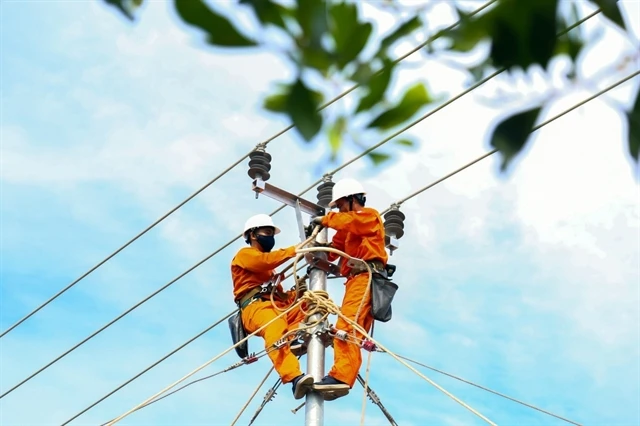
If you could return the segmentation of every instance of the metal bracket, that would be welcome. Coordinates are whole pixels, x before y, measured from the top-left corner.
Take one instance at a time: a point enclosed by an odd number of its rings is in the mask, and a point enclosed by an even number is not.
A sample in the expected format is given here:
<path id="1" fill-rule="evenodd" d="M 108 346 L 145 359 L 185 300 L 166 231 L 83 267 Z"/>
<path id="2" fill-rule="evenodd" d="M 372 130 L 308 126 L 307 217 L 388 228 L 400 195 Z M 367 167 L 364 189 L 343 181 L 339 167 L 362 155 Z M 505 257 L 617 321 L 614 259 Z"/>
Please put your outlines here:
<path id="1" fill-rule="evenodd" d="M 309 264 L 309 268 L 316 268 L 324 271 L 337 277 L 341 276 L 340 272 L 340 268 L 335 264 L 330 262 L 325 259 L 319 258 L 314 256 L 312 261 Z"/>
<path id="2" fill-rule="evenodd" d="M 348 259 L 345 265 L 351 268 L 358 266 L 363 266 L 363 264 L 361 260 Z"/>
<path id="3" fill-rule="evenodd" d="M 315 216 L 321 216 L 325 214 L 325 209 L 322 207 L 314 203 L 265 182 L 261 179 L 254 179 L 251 189 L 257 193 L 261 193 L 271 198 L 295 208 L 298 204 L 301 211 L 302 212 Z"/>
<path id="4" fill-rule="evenodd" d="M 385 246 L 389 249 L 391 256 L 393 253 L 393 251 L 398 249 L 399 247 L 399 241 L 395 236 L 387 235 L 385 238 Z"/>
<path id="5" fill-rule="evenodd" d="M 301 211 L 301 204 L 299 199 L 298 198 L 295 202 L 295 206 L 296 218 L 297 220 L 299 233 L 301 241 L 305 241 L 306 237 Z"/>

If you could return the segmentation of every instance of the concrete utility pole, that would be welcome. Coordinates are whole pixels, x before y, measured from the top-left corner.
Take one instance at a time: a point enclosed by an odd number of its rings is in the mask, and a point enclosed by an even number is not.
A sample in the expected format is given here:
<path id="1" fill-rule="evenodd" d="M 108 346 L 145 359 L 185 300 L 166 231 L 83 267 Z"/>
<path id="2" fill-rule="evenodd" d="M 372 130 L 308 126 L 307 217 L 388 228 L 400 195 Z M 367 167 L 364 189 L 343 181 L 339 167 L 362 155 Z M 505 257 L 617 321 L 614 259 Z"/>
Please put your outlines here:
<path id="1" fill-rule="evenodd" d="M 321 216 L 326 213 L 325 209 L 331 198 L 333 184 L 328 176 L 324 178 L 324 183 L 318 187 L 318 198 L 320 205 L 311 202 L 267 183 L 269 176 L 271 156 L 259 147 L 251 155 L 249 175 L 253 180 L 253 190 L 257 195 L 262 194 L 290 206 L 294 207 L 301 241 L 306 239 L 302 217 L 303 212 L 313 216 Z M 319 332 L 325 331 L 327 327 L 326 321 L 311 329 L 307 347 L 307 373 L 313 375 L 315 381 L 319 381 L 324 377 L 325 357 L 325 346 Z M 309 287 L 311 291 L 326 290 L 327 274 L 331 273 L 336 276 L 340 276 L 337 266 L 328 262 L 326 253 L 318 252 L 308 256 L 309 270 Z M 305 426 L 324 426 L 324 398 L 321 392 L 309 391 L 306 396 L 305 411 Z M 318 243 L 327 243 L 328 229 L 322 229 L 315 238 Z M 320 313 L 309 319 L 313 321 Z"/>

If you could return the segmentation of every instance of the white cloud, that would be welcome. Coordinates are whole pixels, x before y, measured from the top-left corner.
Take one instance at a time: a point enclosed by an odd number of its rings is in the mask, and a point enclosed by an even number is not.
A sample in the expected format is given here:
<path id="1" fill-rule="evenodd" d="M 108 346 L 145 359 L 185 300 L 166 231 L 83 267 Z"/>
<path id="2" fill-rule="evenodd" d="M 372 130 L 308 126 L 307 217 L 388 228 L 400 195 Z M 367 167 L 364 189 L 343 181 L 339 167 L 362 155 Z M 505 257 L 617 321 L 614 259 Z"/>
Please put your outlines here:
<path id="1" fill-rule="evenodd" d="M 398 265 L 397 281 L 400 285 L 392 322 L 378 326 L 376 334 L 388 348 L 474 380 L 496 384 L 525 398 L 546 401 L 555 397 L 554 409 L 570 412 L 575 406 L 595 417 L 594 399 L 611 403 L 606 412 L 619 409 L 607 396 L 619 369 L 630 368 L 637 358 L 637 298 L 638 220 L 637 187 L 624 146 L 609 142 L 622 140 L 618 119 L 598 105 L 567 115 L 540 133 L 507 181 L 497 175 L 498 156 L 477 164 L 404 204 L 407 232 L 391 261 Z M 72 141 L 49 147 L 15 124 L 3 126 L 3 183 L 58 188 L 57 197 L 79 203 L 87 196 L 87 188 L 123 188 L 138 198 L 129 213 L 154 219 L 263 139 L 285 126 L 257 113 L 261 94 L 287 70 L 270 56 L 230 56 L 204 50 L 180 30 L 164 31 L 158 4 L 150 3 L 141 22 L 128 30 L 104 17 L 103 7 L 91 6 L 95 18 L 69 29 L 65 39 L 78 59 L 86 50 L 80 40 L 104 39 L 122 30 L 128 34 L 110 37 L 103 62 L 84 69 L 71 97 L 106 132 L 83 132 L 83 144 Z M 61 388 L 89 403 L 156 358 L 213 319 L 232 309 L 227 263 L 237 244 L 128 319 L 109 340 L 97 340 L 75 353 L 74 370 L 59 366 L 40 376 L 43 384 L 29 383 L 19 392 L 40 394 L 39 411 L 16 396 L 3 402 L 3 421 L 67 418 L 82 403 L 62 395 Z M 237 234 L 249 214 L 274 209 L 278 204 L 264 197 L 254 200 L 245 162 L 165 222 L 149 244 L 128 248 L 122 263 L 110 264 L 95 281 L 85 287 L 86 296 L 115 310 L 127 306 Z M 370 190 L 369 203 L 380 209 L 486 152 L 485 129 L 500 111 L 476 105 L 471 95 L 436 114 L 410 131 L 422 141 L 416 151 L 402 154 L 398 163 L 371 176 L 364 160 L 336 175 L 362 177 Z M 375 357 L 371 384 L 402 425 L 427 419 L 440 424 L 466 424 L 478 420 L 395 362 Z M 198 385 L 129 418 L 132 424 L 170 422 L 171 416 L 190 412 L 194 421 L 230 420 L 262 374 L 253 369 Z M 196 347 L 98 407 L 85 418 L 95 423 L 121 413 L 227 347 L 229 340 L 224 324 Z M 274 158 L 271 183 L 296 192 L 318 177 L 314 168 L 327 150 L 322 144 L 306 148 L 292 132 L 268 146 Z M 99 326 L 98 319 L 64 332 L 57 330 L 45 341 L 27 336 L 29 347 L 6 344 L 3 365 L 20 365 L 20 373 L 37 367 Z M 496 399 L 481 399 L 433 373 L 426 374 L 488 415 L 520 422 L 527 417 L 496 410 Z M 298 424 L 303 413 L 288 415 L 294 405 L 286 386 L 257 423 Z M 360 389 L 347 399 L 327 406 L 327 424 L 359 422 Z M 130 218 L 119 209 L 75 207 L 78 222 L 98 209 L 113 228 Z M 293 244 L 297 238 L 290 208 L 277 216 L 284 229 L 278 244 Z M 435 72 L 439 91 L 458 92 L 464 83 L 457 77 L 445 80 Z M 45 110 L 55 112 L 72 107 L 50 95 Z M 84 318 L 82 313 L 47 312 L 59 321 Z M 384 423 L 374 406 L 367 405 L 369 424 Z M 618 381 L 625 394 L 633 396 L 637 389 L 627 380 Z M 339 281 L 328 283 L 336 301 L 342 296 Z M 248 411 L 249 417 L 266 390 L 265 386 Z M 65 379 L 52 388 L 44 377 Z M 212 371 L 236 360 L 226 356 Z M 36 353 L 37 357 L 28 360 L 12 354 Z M 576 101 L 573 97 L 558 103 L 554 110 Z M 613 419 L 632 418 L 635 414 L 628 410 Z M 53 71 L 47 81 L 52 85 L 61 80 Z M 581 158 L 565 166 L 577 150 Z M 86 257 L 84 253 L 69 251 L 69 257 Z M 128 97 L 118 95 L 123 87 L 131 92 Z M 112 312 L 100 312 L 105 321 Z M 262 347 L 258 338 L 250 346 Z"/>

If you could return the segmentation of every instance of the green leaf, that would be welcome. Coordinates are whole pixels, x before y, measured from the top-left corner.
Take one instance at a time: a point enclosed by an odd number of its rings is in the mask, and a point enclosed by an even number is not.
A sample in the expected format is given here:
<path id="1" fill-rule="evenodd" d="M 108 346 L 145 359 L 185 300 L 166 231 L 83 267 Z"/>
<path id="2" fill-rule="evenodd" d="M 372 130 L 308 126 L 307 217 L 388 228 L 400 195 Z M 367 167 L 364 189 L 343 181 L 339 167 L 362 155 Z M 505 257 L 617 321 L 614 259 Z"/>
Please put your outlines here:
<path id="1" fill-rule="evenodd" d="M 346 118 L 341 115 L 334 123 L 330 128 L 328 132 L 329 143 L 331 150 L 331 161 L 335 160 L 337 152 L 338 152 L 342 144 L 342 138 L 344 131 L 346 127 Z"/>
<path id="2" fill-rule="evenodd" d="M 404 138 L 400 139 L 395 140 L 395 143 L 399 145 L 410 147 L 411 147 L 415 146 L 415 142 L 412 140 Z"/>
<path id="3" fill-rule="evenodd" d="M 333 62 L 333 56 L 323 47 L 322 42 L 323 37 L 327 34 L 328 28 L 326 5 L 324 0 L 297 0 L 298 7 L 296 8 L 294 18 L 303 32 L 294 38 L 298 49 L 293 59 L 299 63 L 297 64 L 313 68 L 321 72 L 326 77 Z"/>
<path id="4" fill-rule="evenodd" d="M 296 18 L 303 32 L 302 37 L 299 41 L 299 46 L 304 48 L 321 49 L 321 39 L 328 30 L 328 26 L 325 0 L 297 0 Z"/>
<path id="5" fill-rule="evenodd" d="M 372 161 L 374 165 L 378 165 L 391 158 L 392 157 L 388 154 L 371 152 L 366 155 L 372 160 Z"/>
<path id="6" fill-rule="evenodd" d="M 292 86 L 286 104 L 286 110 L 294 125 L 306 141 L 310 141 L 320 130 L 322 126 L 322 116 L 318 110 L 319 105 L 316 97 L 313 92 L 307 87 L 300 78 Z"/>
<path id="7" fill-rule="evenodd" d="M 256 43 L 240 33 L 229 20 L 212 10 L 205 4 L 203 0 L 174 0 L 175 6 L 178 13 L 183 21 L 191 25 L 202 29 L 207 35 L 207 42 L 213 45 L 229 47 L 243 47 L 256 46 Z"/>
<path id="8" fill-rule="evenodd" d="M 540 113 L 541 108 L 537 107 L 517 114 L 510 117 L 498 124 L 495 129 L 491 138 L 491 145 L 500 151 L 503 156 L 503 161 L 501 165 L 501 170 L 504 171 L 512 160 L 521 150 L 524 146 Z"/>
<path id="9" fill-rule="evenodd" d="M 489 31 L 492 41 L 490 56 L 495 66 L 508 68 L 519 67 L 526 69 L 533 64 L 540 64 L 545 70 L 553 54 L 556 47 L 557 12 L 558 0 L 540 0 L 523 2 L 512 0 L 504 0 L 496 5 L 487 15 L 491 14 L 491 26 Z"/>
<path id="10" fill-rule="evenodd" d="M 478 17 L 473 17 L 457 8 L 460 24 L 455 29 L 449 30 L 442 30 L 436 35 L 444 38 L 448 38 L 452 40 L 451 50 L 462 52 L 467 52 L 471 50 L 481 41 L 489 36 L 488 31 L 491 26 L 492 16 L 490 12 Z"/>
<path id="11" fill-rule="evenodd" d="M 554 56 L 556 55 L 565 54 L 569 56 L 574 63 L 582 49 L 584 48 L 584 44 L 579 36 L 575 35 L 574 30 L 561 36 L 557 39 L 555 48 L 554 52 Z M 568 27 L 565 25 L 563 25 L 562 32 Z"/>
<path id="12" fill-rule="evenodd" d="M 422 83 L 417 83 L 406 92 L 399 104 L 384 112 L 374 119 L 367 127 L 376 127 L 382 129 L 388 129 L 398 125 L 409 119 L 422 107 L 432 101 L 425 87 Z"/>
<path id="13" fill-rule="evenodd" d="M 116 8 L 128 18 L 128 19 L 133 20 L 135 11 L 143 4 L 143 0 L 104 0 L 107 4 L 112 6 Z"/>
<path id="14" fill-rule="evenodd" d="M 411 19 L 407 21 L 402 24 L 394 31 L 389 35 L 383 39 L 380 46 L 380 51 L 388 49 L 391 45 L 400 39 L 410 34 L 417 29 L 421 28 L 423 24 L 419 16 L 416 16 Z"/>
<path id="15" fill-rule="evenodd" d="M 604 15 L 613 22 L 623 29 L 627 30 L 626 29 L 625 23 L 619 8 L 617 0 L 590 0 L 594 3 L 599 7 Z"/>
<path id="16" fill-rule="evenodd" d="M 274 93 L 264 99 L 263 106 L 264 109 L 278 113 L 287 113 L 287 103 L 293 85 L 278 83 L 279 89 Z M 323 94 L 317 91 L 311 91 L 311 94 L 315 103 L 319 105 L 323 100 Z"/>
<path id="17" fill-rule="evenodd" d="M 276 93 L 276 94 L 269 96 L 264 100 L 263 107 L 270 111 L 283 113 L 287 111 L 286 105 L 288 97 L 288 93 Z"/>
<path id="18" fill-rule="evenodd" d="M 370 109 L 382 100 L 389 85 L 394 65 L 391 61 L 385 60 L 382 70 L 373 76 L 369 82 L 368 87 L 368 94 L 360 100 L 356 110 L 356 114 Z"/>
<path id="19" fill-rule="evenodd" d="M 636 95 L 636 100 L 634 106 L 632 110 L 626 114 L 628 120 L 629 130 L 629 151 L 632 157 L 636 162 L 640 162 L 640 93 Z"/>
<path id="20" fill-rule="evenodd" d="M 356 69 L 349 79 L 357 83 L 362 84 L 369 81 L 374 74 L 374 72 L 369 63 L 358 63 Z"/>
<path id="21" fill-rule="evenodd" d="M 325 77 L 328 75 L 328 71 L 331 66 L 333 62 L 332 56 L 322 48 L 318 49 L 306 48 L 301 48 L 302 56 L 302 61 L 305 66 L 311 67 L 321 72 Z"/>
<path id="22" fill-rule="evenodd" d="M 260 22 L 265 26 L 270 24 L 283 29 L 287 29 L 284 18 L 292 15 L 292 11 L 281 5 L 268 0 L 240 0 L 240 4 L 248 4 L 253 10 Z"/>
<path id="23" fill-rule="evenodd" d="M 368 41 L 374 27 L 368 22 L 363 23 L 358 20 L 358 9 L 356 4 L 342 3 L 333 3 L 329 11 L 331 19 L 331 33 L 335 43 L 336 57 L 339 69 L 343 69 L 348 64 L 355 60 Z"/>

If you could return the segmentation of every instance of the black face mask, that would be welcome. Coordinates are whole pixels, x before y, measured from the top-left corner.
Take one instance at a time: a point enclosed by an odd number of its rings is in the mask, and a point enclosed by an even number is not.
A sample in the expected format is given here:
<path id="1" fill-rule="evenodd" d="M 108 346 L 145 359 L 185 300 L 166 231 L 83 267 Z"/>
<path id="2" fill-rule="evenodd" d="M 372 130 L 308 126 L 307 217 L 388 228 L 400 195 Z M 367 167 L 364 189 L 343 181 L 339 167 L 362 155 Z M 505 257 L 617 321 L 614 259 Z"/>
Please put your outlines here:
<path id="1" fill-rule="evenodd" d="M 258 242 L 265 252 L 270 252 L 274 246 L 275 244 L 275 240 L 274 236 L 273 236 L 256 235 L 257 242 Z"/>

